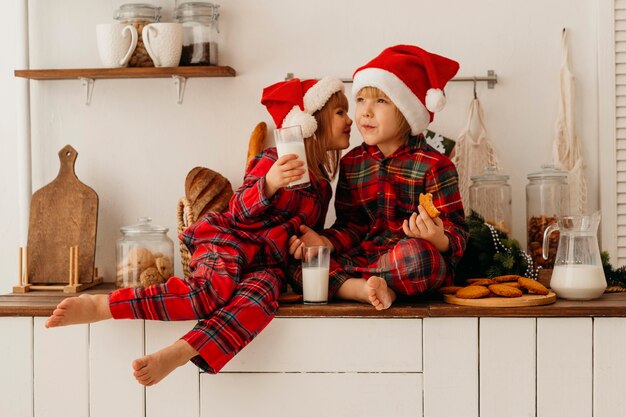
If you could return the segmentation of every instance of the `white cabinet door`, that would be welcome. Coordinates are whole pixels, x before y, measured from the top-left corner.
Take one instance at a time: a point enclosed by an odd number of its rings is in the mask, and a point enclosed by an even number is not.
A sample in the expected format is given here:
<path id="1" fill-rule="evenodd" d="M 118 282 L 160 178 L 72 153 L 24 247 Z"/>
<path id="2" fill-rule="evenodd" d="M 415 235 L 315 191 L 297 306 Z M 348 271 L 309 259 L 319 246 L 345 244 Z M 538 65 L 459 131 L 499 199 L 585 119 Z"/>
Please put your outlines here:
<path id="1" fill-rule="evenodd" d="M 536 389 L 535 385 L 536 347 L 536 318 L 481 318 L 479 322 L 480 378 L 480 417 L 526 417 L 535 415 Z"/>
<path id="2" fill-rule="evenodd" d="M 90 417 L 108 417 L 122 414 L 126 417 L 144 417 L 144 387 L 135 380 L 131 364 L 133 360 L 143 356 L 144 346 L 144 320 L 108 320 L 90 325 L 90 342 L 89 351 L 90 373 Z"/>
<path id="3" fill-rule="evenodd" d="M 199 369 L 190 362 L 178 368 L 156 385 L 146 388 L 146 417 L 169 417 L 173 416 L 188 417 L 194 417 L 199 416 Z M 145 321 L 145 348 L 146 354 L 151 354 L 175 342 L 195 326 L 196 322 L 188 321 L 174 322 Z"/>
<path id="4" fill-rule="evenodd" d="M 424 318 L 423 322 L 424 356 L 424 417 L 478 417 L 478 318 Z"/>
<path id="5" fill-rule="evenodd" d="M 0 416 L 21 417 L 32 417 L 33 412 L 33 317 L 0 317 L 0 369 Z"/>
<path id="6" fill-rule="evenodd" d="M 562 416 L 573 417 L 592 417 L 592 318 L 537 318 L 537 417 L 558 417 Z"/>
<path id="7" fill-rule="evenodd" d="M 222 372 L 402 372 L 421 372 L 422 340 L 422 319 L 369 319 L 347 318 L 276 318 L 245 348 L 223 368 Z"/>
<path id="8" fill-rule="evenodd" d="M 626 360 L 624 356 L 626 352 L 626 318 L 595 318 L 594 323 L 594 381 L 593 385 L 594 391 L 594 417 L 623 417 L 626 409 Z"/>
<path id="9" fill-rule="evenodd" d="M 88 359 L 89 325 L 78 325 L 47 329 L 43 326 L 47 317 L 34 317 L 34 417 L 65 417 L 69 416 L 84 417 L 89 415 L 89 378 Z"/>
<path id="10" fill-rule="evenodd" d="M 265 417 L 287 416 L 310 417 L 330 416 L 335 417 L 422 417 L 422 375 L 418 373 L 411 374 L 393 373 L 226 373 L 217 375 L 201 374 L 201 417 L 240 417 L 244 416 Z"/>

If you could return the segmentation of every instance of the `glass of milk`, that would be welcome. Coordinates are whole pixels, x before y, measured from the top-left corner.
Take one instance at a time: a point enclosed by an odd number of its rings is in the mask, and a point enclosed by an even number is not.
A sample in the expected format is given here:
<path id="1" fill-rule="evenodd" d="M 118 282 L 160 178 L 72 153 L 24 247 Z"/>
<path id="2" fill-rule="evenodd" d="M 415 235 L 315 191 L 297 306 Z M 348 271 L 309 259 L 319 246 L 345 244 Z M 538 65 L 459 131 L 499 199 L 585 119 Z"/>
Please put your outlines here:
<path id="1" fill-rule="evenodd" d="M 298 159 L 304 161 L 303 169 L 306 171 L 302 178 L 298 180 L 290 182 L 286 188 L 289 189 L 296 189 L 305 188 L 310 185 L 309 174 L 303 135 L 301 127 L 299 126 L 294 126 L 277 129 L 274 132 L 278 158 L 288 154 L 293 154 L 297 155 Z"/>
<path id="2" fill-rule="evenodd" d="M 329 269 L 330 259 L 330 247 L 324 246 L 311 246 L 302 248 L 302 276 L 303 302 L 306 304 L 327 304 L 328 300 Z"/>

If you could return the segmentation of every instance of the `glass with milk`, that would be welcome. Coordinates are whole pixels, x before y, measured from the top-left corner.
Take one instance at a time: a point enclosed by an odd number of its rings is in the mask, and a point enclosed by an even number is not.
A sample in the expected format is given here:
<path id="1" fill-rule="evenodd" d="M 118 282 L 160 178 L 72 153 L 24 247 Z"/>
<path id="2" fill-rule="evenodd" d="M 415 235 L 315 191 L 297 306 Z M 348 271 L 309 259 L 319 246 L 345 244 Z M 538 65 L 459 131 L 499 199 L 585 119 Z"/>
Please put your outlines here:
<path id="1" fill-rule="evenodd" d="M 330 259 L 330 247 L 324 246 L 311 246 L 302 248 L 302 278 L 303 298 L 304 304 L 327 304 L 328 300 L 329 269 Z"/>
<path id="2" fill-rule="evenodd" d="M 303 169 L 306 171 L 302 178 L 298 180 L 290 182 L 286 188 L 289 189 L 296 189 L 305 188 L 310 185 L 309 174 L 303 135 L 301 127 L 299 126 L 294 126 L 277 129 L 274 132 L 278 158 L 288 154 L 293 154 L 297 155 L 298 159 L 304 161 Z"/>
<path id="3" fill-rule="evenodd" d="M 573 216 L 558 216 L 557 221 L 546 228 L 543 241 L 543 257 L 547 257 L 548 252 L 549 236 L 552 232 L 558 230 L 560 233 L 558 246 L 550 286 L 560 298 L 575 300 L 589 300 L 601 297 L 607 285 L 601 261 L 598 242 L 596 235 L 600 220 L 600 212 L 591 215 Z"/>

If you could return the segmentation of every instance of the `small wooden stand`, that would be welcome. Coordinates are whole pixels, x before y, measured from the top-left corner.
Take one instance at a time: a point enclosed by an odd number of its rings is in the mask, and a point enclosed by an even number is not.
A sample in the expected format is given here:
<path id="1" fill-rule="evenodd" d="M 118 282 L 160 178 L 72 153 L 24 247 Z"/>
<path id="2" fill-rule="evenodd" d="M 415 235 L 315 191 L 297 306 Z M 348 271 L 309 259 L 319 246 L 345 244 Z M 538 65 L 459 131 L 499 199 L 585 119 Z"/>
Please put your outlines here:
<path id="1" fill-rule="evenodd" d="M 19 285 L 13 287 L 13 293 L 25 293 L 30 291 L 45 290 L 52 291 L 61 290 L 65 293 L 77 293 L 99 284 L 103 282 L 103 278 L 98 276 L 98 270 L 94 267 L 93 281 L 88 283 L 80 283 L 78 272 L 78 268 L 79 250 L 78 246 L 73 246 L 69 248 L 69 276 L 67 285 L 34 285 L 29 283 L 28 266 L 28 248 L 19 247 L 19 280 L 18 278 Z"/>

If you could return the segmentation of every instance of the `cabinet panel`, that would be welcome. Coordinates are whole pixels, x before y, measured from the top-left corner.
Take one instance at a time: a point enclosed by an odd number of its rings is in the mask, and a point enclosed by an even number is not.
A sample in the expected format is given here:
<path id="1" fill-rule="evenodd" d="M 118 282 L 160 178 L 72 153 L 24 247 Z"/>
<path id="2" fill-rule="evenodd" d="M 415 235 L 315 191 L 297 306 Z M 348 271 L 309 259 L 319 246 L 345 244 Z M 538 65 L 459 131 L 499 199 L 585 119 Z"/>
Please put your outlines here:
<path id="1" fill-rule="evenodd" d="M 0 367 L 1 371 L 0 382 L 0 416 L 23 417 L 31 417 L 33 413 L 33 319 L 29 317 L 0 317 L 0 332 L 2 340 L 0 344 Z"/>
<path id="2" fill-rule="evenodd" d="M 536 318 L 481 318 L 479 322 L 480 378 L 480 417 L 526 417 L 535 415 L 536 386 L 535 374 L 536 360 Z"/>
<path id="3" fill-rule="evenodd" d="M 411 374 L 325 373 L 232 373 L 215 375 L 201 374 L 201 417 L 227 417 L 253 416 L 258 417 L 292 416 L 307 417 L 331 416 L 336 417 L 352 417 L 356 416 L 373 417 L 391 416 L 396 417 L 422 417 L 422 375 L 418 373 Z"/>
<path id="4" fill-rule="evenodd" d="M 144 346 L 144 322 L 140 320 L 108 320 L 90 325 L 90 342 L 89 351 L 90 373 L 90 417 L 107 417 L 119 414 L 122 409 L 125 417 L 144 417 L 144 387 L 135 380 L 131 364 L 133 360 L 143 356 Z"/>
<path id="5" fill-rule="evenodd" d="M 537 417 L 559 416 L 578 417 L 588 417 L 592 415 L 592 318 L 538 318 L 537 323 Z"/>
<path id="6" fill-rule="evenodd" d="M 424 332 L 424 415 L 428 417 L 478 417 L 478 318 L 427 318 L 423 320 Z"/>
<path id="7" fill-rule="evenodd" d="M 237 372 L 241 371 L 258 372 L 266 371 L 281 372 L 420 372 L 422 368 L 422 319 L 396 319 L 314 318 L 276 318 L 245 348 L 225 367 L 222 372 Z"/>
<path id="8" fill-rule="evenodd" d="M 156 385 L 146 388 L 146 417 L 165 417 L 178 416 L 191 417 L 199 415 L 199 369 L 189 361 L 186 365 L 178 368 Z M 175 342 L 195 326 L 196 321 L 171 322 L 145 321 L 145 353 L 151 354 Z M 231 397 L 231 401 L 237 397 Z"/>
<path id="9" fill-rule="evenodd" d="M 626 406 L 626 361 L 623 356 L 626 351 L 626 318 L 595 318 L 594 323 L 594 380 L 593 384 L 594 392 L 594 417 L 623 417 Z"/>
<path id="10" fill-rule="evenodd" d="M 89 325 L 78 325 L 48 329 L 44 328 L 45 317 L 34 317 L 34 417 L 43 417 L 89 416 L 89 378 L 88 359 Z"/>

